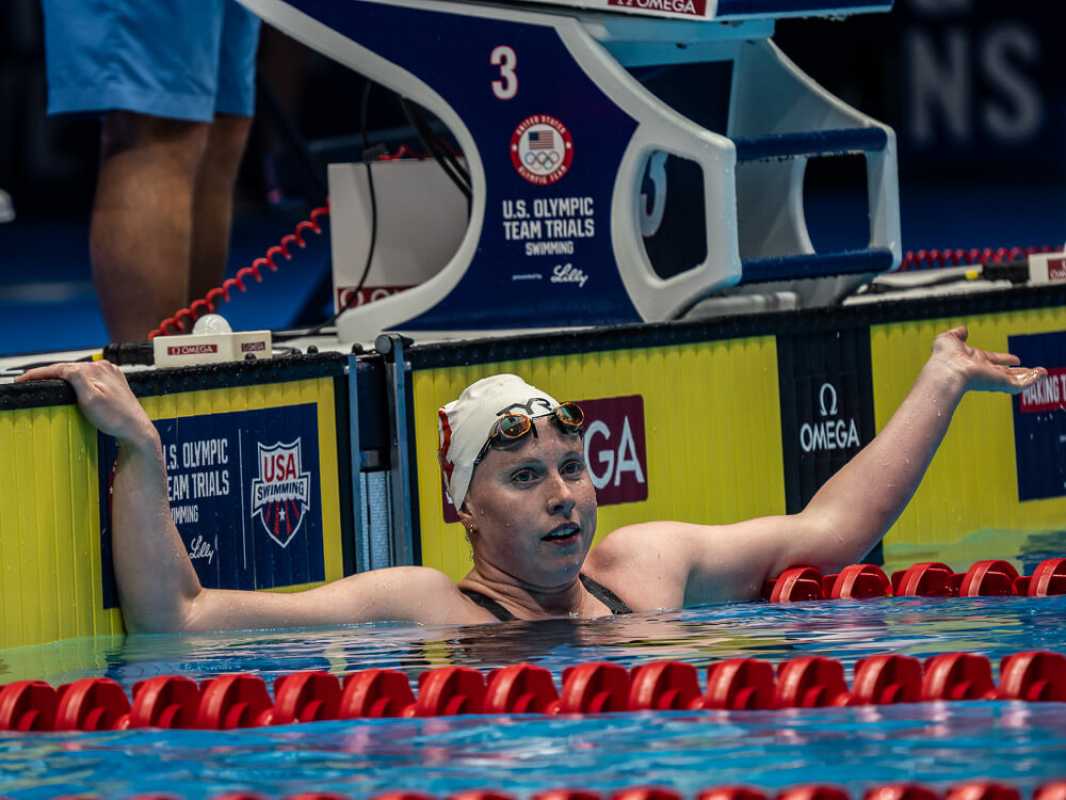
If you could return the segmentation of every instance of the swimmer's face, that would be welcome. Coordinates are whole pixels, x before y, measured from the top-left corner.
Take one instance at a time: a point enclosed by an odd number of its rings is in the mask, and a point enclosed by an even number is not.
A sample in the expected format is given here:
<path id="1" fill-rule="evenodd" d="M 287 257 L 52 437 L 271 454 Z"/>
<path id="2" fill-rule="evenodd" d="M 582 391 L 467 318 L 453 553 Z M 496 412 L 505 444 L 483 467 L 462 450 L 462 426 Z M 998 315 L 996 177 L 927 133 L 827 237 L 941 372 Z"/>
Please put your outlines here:
<path id="1" fill-rule="evenodd" d="M 575 579 L 591 546 L 596 524 L 596 493 L 586 465 L 580 436 L 562 432 L 546 418 L 536 419 L 537 437 L 530 435 L 513 448 L 505 450 L 489 449 L 474 473 L 461 516 L 471 535 L 475 558 L 517 579 L 528 588 L 548 591 L 562 587 Z"/>

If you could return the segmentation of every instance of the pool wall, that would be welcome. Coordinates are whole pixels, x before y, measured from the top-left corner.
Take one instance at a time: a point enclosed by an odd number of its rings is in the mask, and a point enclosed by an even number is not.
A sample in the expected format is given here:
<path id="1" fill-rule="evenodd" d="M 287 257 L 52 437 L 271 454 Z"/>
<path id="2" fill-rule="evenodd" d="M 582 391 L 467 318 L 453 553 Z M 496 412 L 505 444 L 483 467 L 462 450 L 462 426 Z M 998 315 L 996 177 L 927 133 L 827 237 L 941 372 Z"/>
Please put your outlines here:
<path id="1" fill-rule="evenodd" d="M 1046 366 L 1063 389 L 1062 404 L 972 392 L 963 401 L 917 493 L 870 560 L 893 568 L 921 560 L 945 560 L 960 568 L 979 558 L 1009 558 L 1030 568 L 1039 558 L 1042 542 L 1066 528 L 1066 316 L 1061 291 L 1018 290 L 998 294 L 741 318 L 702 324 L 652 326 L 571 334 L 550 338 L 416 348 L 411 353 L 421 561 L 458 579 L 471 567 L 470 551 L 442 489 L 437 460 L 436 410 L 474 380 L 498 372 L 515 372 L 559 398 L 580 401 L 597 427 L 586 431 L 586 451 L 599 496 L 599 537 L 625 524 L 661 518 L 724 524 L 753 516 L 798 512 L 830 476 L 886 425 L 928 358 L 936 334 L 965 323 L 973 346 L 996 351 L 1018 351 L 1026 364 Z"/>
<path id="2" fill-rule="evenodd" d="M 892 568 L 919 560 L 944 560 L 959 569 L 980 558 L 1008 558 L 1024 569 L 1062 549 L 1054 534 L 1066 529 L 1066 398 L 1066 386 L 1066 289 L 1047 287 L 847 308 L 420 345 L 394 337 L 372 354 L 291 356 L 256 363 L 132 373 L 129 380 L 161 431 L 169 471 L 172 512 L 205 586 L 292 590 L 374 567 L 420 562 L 458 578 L 469 568 L 469 549 L 458 525 L 448 521 L 437 461 L 436 410 L 474 379 L 499 371 L 517 372 L 559 398 L 581 401 L 587 413 L 586 448 L 600 503 L 599 535 L 626 524 L 658 518 L 723 524 L 756 515 L 798 512 L 823 483 L 884 426 L 923 366 L 935 334 L 965 321 L 974 346 L 1015 352 L 1052 370 L 1052 379 L 1041 394 L 1020 398 L 975 393 L 965 399 L 919 491 L 871 560 Z M 81 420 L 68 387 L 0 385 L 0 648 L 122 633 L 111 563 L 107 485 L 115 446 Z"/>
<path id="3" fill-rule="evenodd" d="M 336 381 L 344 381 L 342 356 L 304 363 L 232 370 L 189 369 L 130 374 L 131 385 L 161 432 L 170 480 L 171 509 L 204 585 L 251 588 L 296 589 L 344 576 L 344 541 L 351 541 L 347 493 L 347 422 L 338 418 Z M 55 384 L 46 389 L 4 386 L 7 408 L 0 409 L 0 501 L 8 512 L 0 516 L 0 648 L 124 632 L 111 565 L 108 489 L 115 444 L 88 426 L 73 404 L 73 393 Z M 292 494 L 288 507 L 300 515 L 295 531 L 268 535 L 271 511 L 285 505 L 271 503 L 271 489 Z"/>

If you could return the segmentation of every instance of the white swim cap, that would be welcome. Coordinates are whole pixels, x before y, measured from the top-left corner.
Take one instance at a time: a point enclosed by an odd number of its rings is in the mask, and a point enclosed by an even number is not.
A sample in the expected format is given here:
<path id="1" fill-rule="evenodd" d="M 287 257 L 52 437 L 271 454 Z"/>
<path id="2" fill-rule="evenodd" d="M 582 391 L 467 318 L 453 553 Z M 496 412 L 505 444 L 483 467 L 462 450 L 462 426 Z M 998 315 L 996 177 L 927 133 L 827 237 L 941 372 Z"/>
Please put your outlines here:
<path id="1" fill-rule="evenodd" d="M 551 413 L 559 404 L 552 396 L 528 384 L 515 374 L 498 374 L 480 380 L 467 387 L 457 399 L 440 408 L 438 412 L 439 452 L 446 487 L 456 509 L 461 508 L 467 494 L 475 466 L 474 462 L 489 436 L 493 425 L 498 417 L 511 412 L 517 412 L 536 417 Z"/>

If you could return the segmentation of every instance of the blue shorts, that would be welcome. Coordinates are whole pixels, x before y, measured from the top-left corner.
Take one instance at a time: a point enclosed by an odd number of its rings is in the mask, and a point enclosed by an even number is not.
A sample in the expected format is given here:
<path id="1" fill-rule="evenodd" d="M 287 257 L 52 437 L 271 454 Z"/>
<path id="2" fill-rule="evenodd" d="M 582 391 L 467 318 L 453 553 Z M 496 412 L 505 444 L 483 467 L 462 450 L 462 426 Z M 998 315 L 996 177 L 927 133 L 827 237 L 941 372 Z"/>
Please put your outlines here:
<path id="1" fill-rule="evenodd" d="M 255 87 L 255 62 L 260 20 L 233 0 L 42 0 L 44 14 L 49 114 L 124 110 L 167 118 L 207 122 L 217 113 L 248 117 L 254 113 Z"/>

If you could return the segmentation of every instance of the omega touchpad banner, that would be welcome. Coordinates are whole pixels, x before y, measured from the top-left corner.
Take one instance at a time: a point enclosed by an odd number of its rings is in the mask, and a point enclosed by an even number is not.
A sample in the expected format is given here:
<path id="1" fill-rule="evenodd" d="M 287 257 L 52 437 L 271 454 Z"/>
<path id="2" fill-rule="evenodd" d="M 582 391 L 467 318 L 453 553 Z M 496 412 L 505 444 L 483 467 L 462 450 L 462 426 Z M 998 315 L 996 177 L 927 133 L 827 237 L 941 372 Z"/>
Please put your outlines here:
<path id="1" fill-rule="evenodd" d="M 316 404 L 310 403 L 277 408 L 154 420 L 161 438 L 167 473 L 167 489 L 170 511 L 202 584 L 208 588 L 257 589 L 304 584 L 324 580 L 324 571 L 320 471 Z M 117 447 L 113 437 L 98 435 L 100 486 L 102 578 L 105 609 L 119 606 L 112 565 L 111 491 Z M 145 530 L 134 535 L 152 535 Z"/>
<path id="2" fill-rule="evenodd" d="M 778 363 L 787 513 L 800 512 L 822 485 L 870 441 L 875 433 L 869 331 L 866 327 L 777 337 Z"/>

